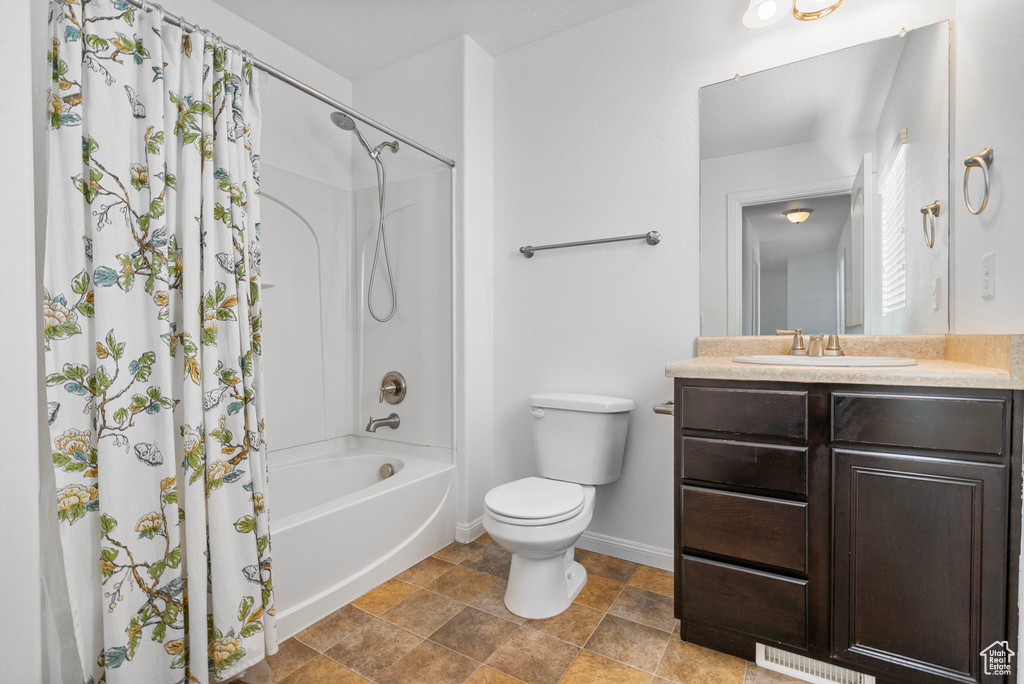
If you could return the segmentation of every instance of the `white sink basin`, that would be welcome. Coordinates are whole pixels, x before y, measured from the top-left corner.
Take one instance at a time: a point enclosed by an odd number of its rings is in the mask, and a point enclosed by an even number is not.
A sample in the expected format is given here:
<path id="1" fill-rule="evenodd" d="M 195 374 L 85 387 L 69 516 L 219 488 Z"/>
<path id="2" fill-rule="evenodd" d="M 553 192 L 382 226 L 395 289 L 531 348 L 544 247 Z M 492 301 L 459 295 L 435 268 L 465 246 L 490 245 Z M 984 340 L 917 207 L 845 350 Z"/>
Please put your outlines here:
<path id="1" fill-rule="evenodd" d="M 770 355 L 756 355 L 750 356 L 733 357 L 733 361 L 739 363 L 769 365 L 804 366 L 821 367 L 890 367 L 913 366 L 917 365 L 917 360 L 910 358 L 859 356 L 821 357 L 809 356 Z"/>

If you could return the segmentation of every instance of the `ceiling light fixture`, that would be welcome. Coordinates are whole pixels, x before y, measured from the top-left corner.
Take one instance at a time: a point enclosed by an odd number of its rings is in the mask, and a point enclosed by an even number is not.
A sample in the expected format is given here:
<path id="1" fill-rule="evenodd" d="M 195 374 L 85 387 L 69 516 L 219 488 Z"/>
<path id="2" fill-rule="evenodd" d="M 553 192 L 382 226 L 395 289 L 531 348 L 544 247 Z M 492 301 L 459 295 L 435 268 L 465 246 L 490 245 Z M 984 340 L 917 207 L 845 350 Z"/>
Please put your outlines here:
<path id="1" fill-rule="evenodd" d="M 800 224 L 808 219 L 813 210 L 805 208 L 800 208 L 788 210 L 783 212 L 783 214 L 792 224 Z"/>
<path id="2" fill-rule="evenodd" d="M 813 21 L 829 15 L 841 6 L 844 0 L 749 0 L 749 5 L 742 19 L 744 25 L 749 28 L 764 28 L 779 21 L 788 14 L 801 21 Z M 814 6 L 818 9 L 812 9 L 806 5 Z M 802 4 L 803 9 L 799 8 L 797 4 Z"/>
<path id="3" fill-rule="evenodd" d="M 801 11 L 797 6 L 800 0 L 793 0 L 792 13 L 795 18 L 802 21 L 813 21 L 825 17 L 832 13 L 843 4 L 843 0 L 838 0 L 834 2 L 831 0 L 808 0 L 810 4 L 819 6 L 818 10 L 806 11 Z"/>
<path id="4" fill-rule="evenodd" d="M 770 25 L 780 20 L 790 11 L 789 4 L 791 0 L 750 0 L 749 6 L 743 17 L 743 24 L 749 28 L 762 28 Z"/>

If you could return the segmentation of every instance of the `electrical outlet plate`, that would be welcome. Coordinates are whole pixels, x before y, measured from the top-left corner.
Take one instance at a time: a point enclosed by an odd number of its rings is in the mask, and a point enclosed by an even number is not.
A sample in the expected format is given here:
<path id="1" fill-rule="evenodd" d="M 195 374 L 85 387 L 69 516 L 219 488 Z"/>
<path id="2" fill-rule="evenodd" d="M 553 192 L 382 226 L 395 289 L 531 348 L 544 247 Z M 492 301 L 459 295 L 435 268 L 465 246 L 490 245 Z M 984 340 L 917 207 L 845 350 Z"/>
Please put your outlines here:
<path id="1" fill-rule="evenodd" d="M 983 298 L 990 299 L 995 297 L 995 251 L 985 254 L 982 258 L 982 272 Z"/>

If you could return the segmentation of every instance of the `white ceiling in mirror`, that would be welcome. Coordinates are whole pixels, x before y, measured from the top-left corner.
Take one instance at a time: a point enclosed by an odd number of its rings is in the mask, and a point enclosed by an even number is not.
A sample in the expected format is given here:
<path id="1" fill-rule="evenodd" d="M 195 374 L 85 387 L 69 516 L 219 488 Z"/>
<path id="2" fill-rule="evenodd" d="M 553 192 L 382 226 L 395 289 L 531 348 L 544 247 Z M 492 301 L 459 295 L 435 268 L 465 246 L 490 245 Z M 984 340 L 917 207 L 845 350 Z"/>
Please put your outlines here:
<path id="1" fill-rule="evenodd" d="M 895 36 L 788 65 L 783 69 L 768 70 L 704 88 L 700 95 L 700 148 L 701 160 L 819 140 L 873 133 L 877 125 L 905 43 L 903 38 Z"/>
<path id="2" fill-rule="evenodd" d="M 835 249 L 839 241 L 843 228 L 850 216 L 850 194 L 818 197 L 744 207 L 744 216 L 756 230 L 760 241 L 760 261 L 762 268 L 767 269 L 785 264 L 790 257 L 813 254 Z M 808 220 L 800 224 L 793 224 L 784 217 L 783 212 L 794 208 L 812 209 L 812 213 Z"/>
<path id="3" fill-rule="evenodd" d="M 635 4 L 641 0 L 451 0 L 262 0 L 213 0 L 218 4 L 237 14 L 350 80 L 355 80 L 460 36 L 468 35 L 493 57 Z"/>

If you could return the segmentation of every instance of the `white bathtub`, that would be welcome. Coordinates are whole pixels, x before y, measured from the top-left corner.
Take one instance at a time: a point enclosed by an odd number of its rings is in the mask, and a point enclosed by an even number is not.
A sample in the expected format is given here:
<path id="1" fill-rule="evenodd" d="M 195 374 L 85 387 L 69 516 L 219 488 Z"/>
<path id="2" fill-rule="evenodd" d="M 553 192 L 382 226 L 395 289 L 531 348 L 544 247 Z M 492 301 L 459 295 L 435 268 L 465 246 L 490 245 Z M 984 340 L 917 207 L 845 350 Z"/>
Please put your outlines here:
<path id="1" fill-rule="evenodd" d="M 455 505 L 452 484 L 454 473 L 451 450 L 403 444 L 367 438 L 348 437 L 270 453 L 270 502 L 273 575 L 279 637 L 282 641 L 450 543 L 454 539 Z M 377 471 L 385 462 L 395 466 L 394 476 L 381 481 Z"/>

